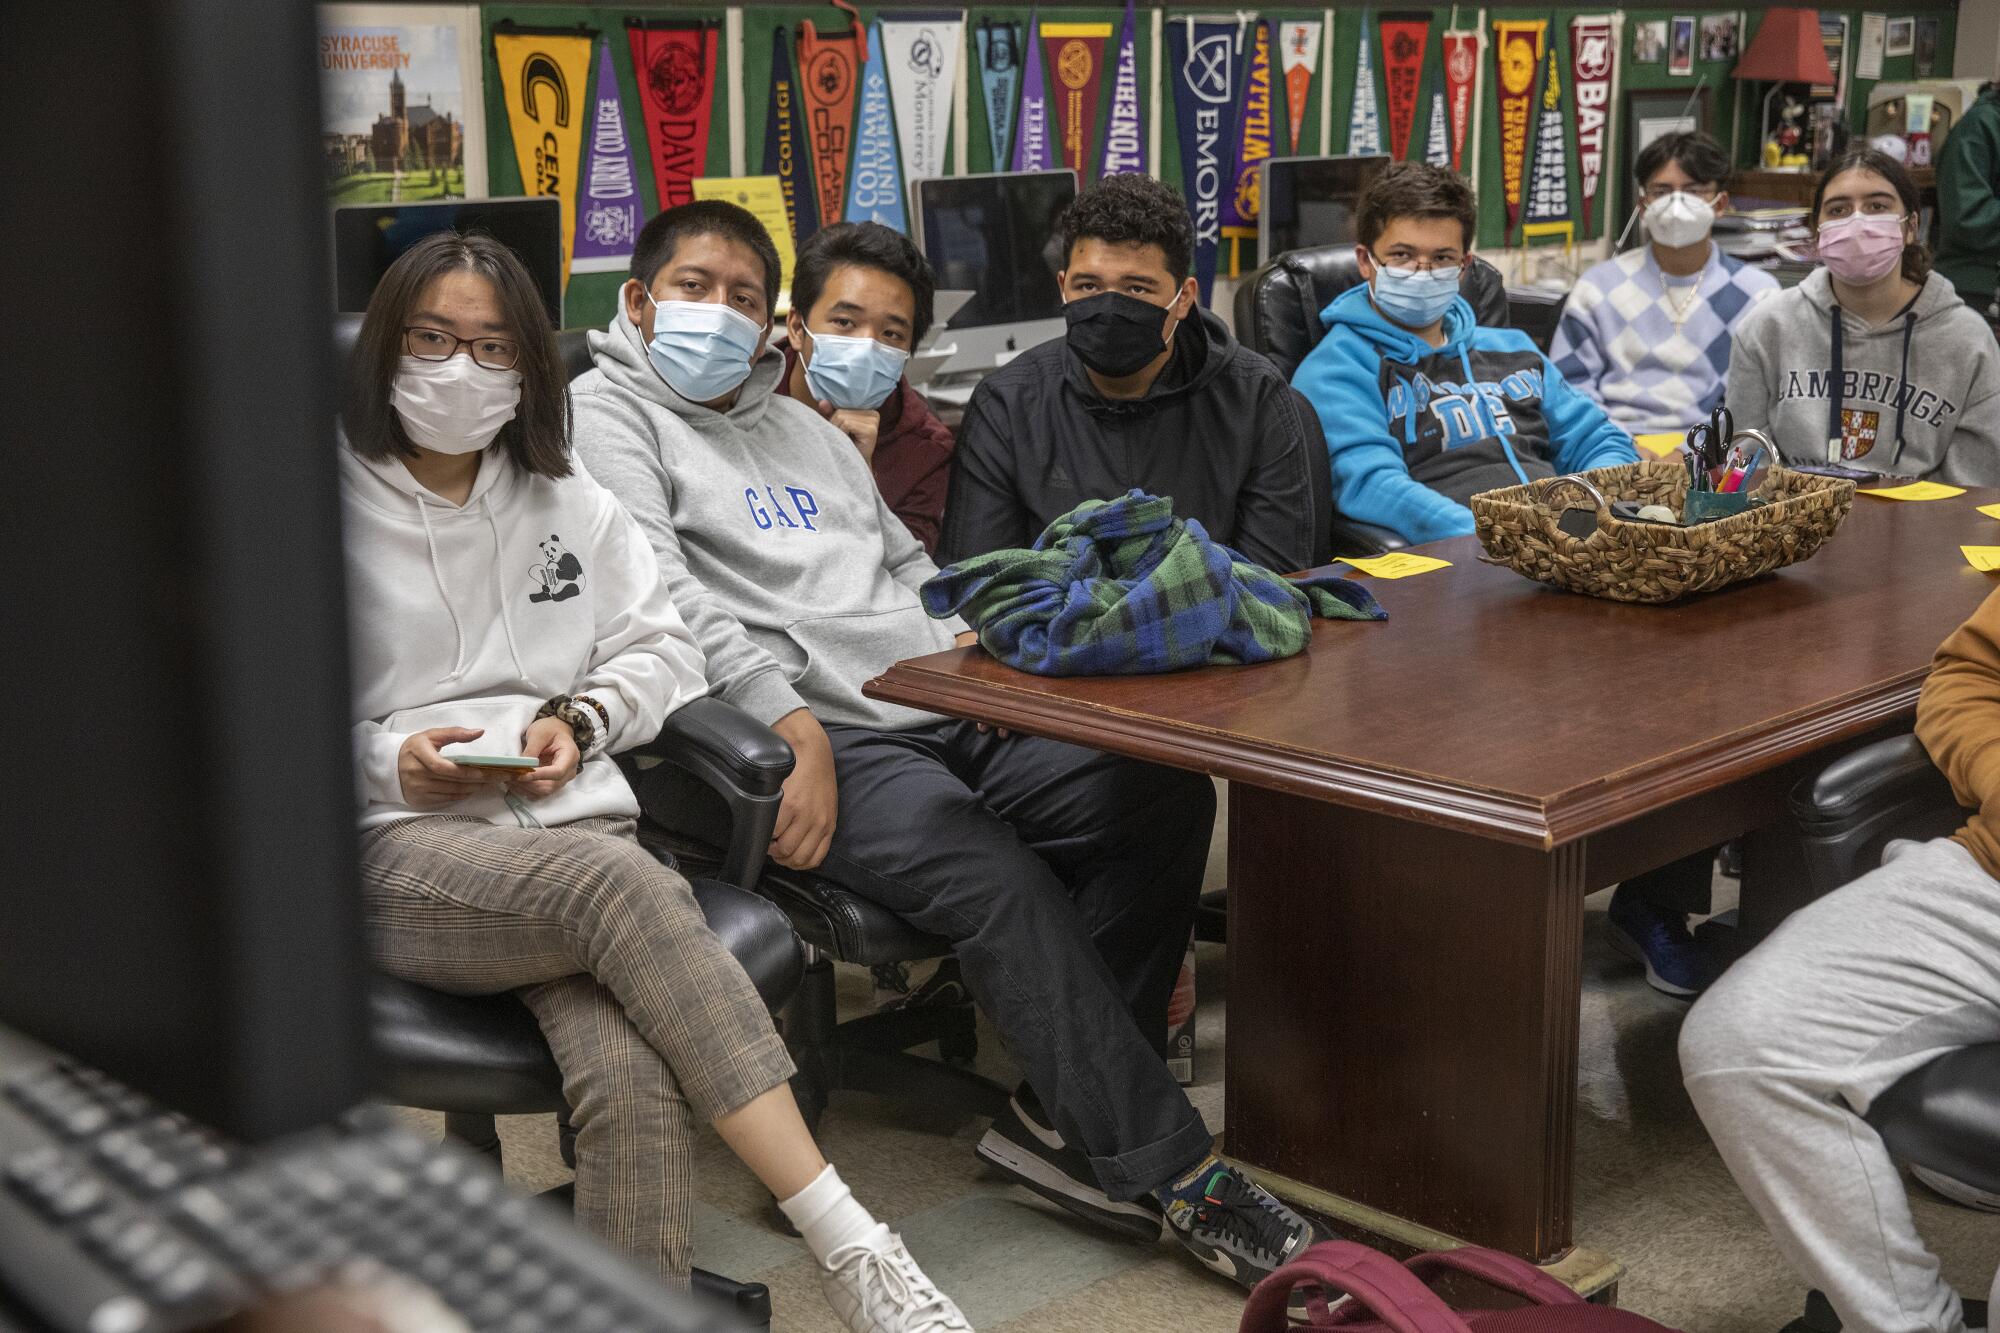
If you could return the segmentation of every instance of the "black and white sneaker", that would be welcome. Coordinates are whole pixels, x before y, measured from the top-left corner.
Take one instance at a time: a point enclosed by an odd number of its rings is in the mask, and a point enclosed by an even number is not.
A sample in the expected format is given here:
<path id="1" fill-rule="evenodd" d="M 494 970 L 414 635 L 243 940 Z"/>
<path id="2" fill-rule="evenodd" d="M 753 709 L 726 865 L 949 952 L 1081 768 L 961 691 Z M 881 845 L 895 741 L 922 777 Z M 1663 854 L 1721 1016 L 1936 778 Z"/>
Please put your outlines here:
<path id="1" fill-rule="evenodd" d="M 1197 1172 L 1170 1187 L 1165 1214 L 1170 1233 L 1206 1266 L 1248 1289 L 1322 1239 L 1315 1225 L 1220 1159 L 1212 1158 Z"/>
<path id="2" fill-rule="evenodd" d="M 1099 1185 L 1085 1153 L 1066 1145 L 1024 1083 L 1010 1100 L 1007 1112 L 996 1118 L 976 1147 L 976 1155 L 1019 1184 L 1076 1215 L 1138 1239 L 1157 1240 L 1165 1235 L 1161 1205 L 1150 1194 L 1128 1202 L 1112 1202 Z"/>

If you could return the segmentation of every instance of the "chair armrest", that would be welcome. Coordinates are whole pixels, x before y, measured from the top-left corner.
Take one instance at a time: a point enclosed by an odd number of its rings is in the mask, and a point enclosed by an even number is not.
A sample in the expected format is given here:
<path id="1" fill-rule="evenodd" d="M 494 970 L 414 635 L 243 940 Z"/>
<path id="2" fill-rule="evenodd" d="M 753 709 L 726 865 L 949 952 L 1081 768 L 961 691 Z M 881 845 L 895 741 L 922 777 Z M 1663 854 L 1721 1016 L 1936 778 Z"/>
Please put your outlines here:
<path id="1" fill-rule="evenodd" d="M 1344 555 L 1373 556 L 1404 548 L 1409 544 L 1401 535 L 1390 529 L 1350 518 L 1336 512 L 1331 518 L 1330 527 L 1332 554 L 1335 560 Z"/>
<path id="2" fill-rule="evenodd" d="M 1835 760 L 1814 777 L 1800 784 L 1791 797 L 1794 809 L 1803 824 L 1846 821 L 1905 802 L 1955 813 L 1958 808 L 1948 783 L 1914 734 L 1905 734 L 1868 744 Z"/>
<path id="3" fill-rule="evenodd" d="M 716 878 L 745 889 L 755 888 L 778 817 L 783 783 L 793 769 L 794 757 L 789 745 L 773 730 L 719 699 L 703 698 L 690 702 L 668 716 L 656 740 L 627 752 L 629 758 L 655 758 L 695 777 L 726 805 L 730 821 L 729 842 Z M 679 830 L 698 834 L 706 830 Z"/>

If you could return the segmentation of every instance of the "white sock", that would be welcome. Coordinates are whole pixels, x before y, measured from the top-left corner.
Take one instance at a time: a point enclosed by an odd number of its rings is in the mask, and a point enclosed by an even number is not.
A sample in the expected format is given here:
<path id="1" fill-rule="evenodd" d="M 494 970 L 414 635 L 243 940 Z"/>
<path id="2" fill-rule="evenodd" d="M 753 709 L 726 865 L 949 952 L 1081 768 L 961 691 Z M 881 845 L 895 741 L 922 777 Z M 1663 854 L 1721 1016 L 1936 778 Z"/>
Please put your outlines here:
<path id="1" fill-rule="evenodd" d="M 877 1227 L 875 1219 L 854 1197 L 830 1163 L 812 1183 L 790 1198 L 778 1201 L 781 1211 L 799 1230 L 810 1252 L 824 1267 L 829 1256 L 845 1246 L 866 1240 Z"/>

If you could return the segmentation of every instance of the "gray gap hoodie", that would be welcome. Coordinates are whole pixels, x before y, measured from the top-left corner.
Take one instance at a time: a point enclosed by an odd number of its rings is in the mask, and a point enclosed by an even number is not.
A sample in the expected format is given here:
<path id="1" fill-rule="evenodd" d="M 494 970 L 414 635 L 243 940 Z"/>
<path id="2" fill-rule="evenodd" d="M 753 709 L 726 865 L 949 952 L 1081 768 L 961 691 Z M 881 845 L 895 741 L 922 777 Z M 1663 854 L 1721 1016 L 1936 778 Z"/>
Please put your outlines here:
<path id="1" fill-rule="evenodd" d="M 670 593 L 704 652 L 714 693 L 768 725 L 803 705 L 822 721 L 897 730 L 936 720 L 932 715 L 863 698 L 860 686 L 898 660 L 950 648 L 962 620 L 934 621 L 922 610 L 917 590 L 937 569 L 882 499 L 866 463 L 852 442 L 810 408 L 778 391 L 784 358 L 767 348 L 729 410 L 721 413 L 683 399 L 660 378 L 648 359 L 641 334 L 620 310 L 604 331 L 589 335 L 596 368 L 573 382 L 575 453 L 590 475 L 618 498 L 650 539 Z"/>
<path id="2" fill-rule="evenodd" d="M 1842 409 L 1840 465 L 1967 486 L 2000 486 L 2000 350 L 1988 328 L 1940 275 L 1931 272 L 1909 313 L 1872 328 L 1850 313 L 1841 315 L 1841 384 L 1832 384 L 1834 297 L 1828 272 L 1819 267 L 1797 287 L 1766 299 L 1748 316 L 1735 337 L 1724 399 L 1738 428 L 1765 429 L 1792 462 L 1826 462 L 1833 393 Z M 1903 443 L 1899 458 L 1895 441 L 1900 406 Z"/>

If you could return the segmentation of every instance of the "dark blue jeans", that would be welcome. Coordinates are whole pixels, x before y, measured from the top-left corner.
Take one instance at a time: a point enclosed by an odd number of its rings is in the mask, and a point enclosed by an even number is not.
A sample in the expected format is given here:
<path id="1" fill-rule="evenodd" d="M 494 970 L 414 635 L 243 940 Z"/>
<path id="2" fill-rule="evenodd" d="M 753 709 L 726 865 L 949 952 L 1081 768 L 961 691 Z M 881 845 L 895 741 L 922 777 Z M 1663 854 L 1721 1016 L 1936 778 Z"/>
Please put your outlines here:
<path id="1" fill-rule="evenodd" d="M 1209 779 L 1040 738 L 982 733 L 968 722 L 942 721 L 902 732 L 828 725 L 839 785 L 838 825 L 820 874 L 954 944 L 967 986 L 1003 1038 L 1066 1141 L 1085 1150 L 1111 1198 L 1132 1199 L 1188 1170 L 1211 1148 L 1212 1136 L 1163 1063 L 1167 1008 L 1193 924 L 1215 812 Z"/>

